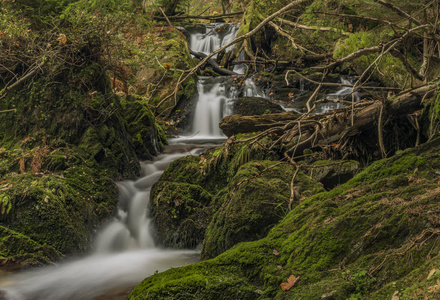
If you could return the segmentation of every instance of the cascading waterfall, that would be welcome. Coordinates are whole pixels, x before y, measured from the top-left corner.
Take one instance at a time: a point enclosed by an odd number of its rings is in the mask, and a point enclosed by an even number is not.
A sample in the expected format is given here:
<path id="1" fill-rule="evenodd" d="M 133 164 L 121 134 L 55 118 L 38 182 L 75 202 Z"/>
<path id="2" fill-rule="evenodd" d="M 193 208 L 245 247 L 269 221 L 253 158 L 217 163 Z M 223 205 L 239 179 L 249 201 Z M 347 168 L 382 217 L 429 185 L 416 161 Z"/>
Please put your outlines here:
<path id="1" fill-rule="evenodd" d="M 187 154 L 189 144 L 182 147 L 186 152 L 161 155 L 151 162 L 142 163 L 142 177 L 135 181 L 118 182 L 119 192 L 118 212 L 115 218 L 98 232 L 93 253 L 80 259 L 63 262 L 58 265 L 19 273 L 8 277 L 3 277 L 0 283 L 0 297 L 4 296 L 8 299 L 92 299 L 115 289 L 133 286 L 146 277 L 156 272 L 194 262 L 198 260 L 198 252 L 189 250 L 175 250 L 161 249 L 155 246 L 150 230 L 151 220 L 148 216 L 148 204 L 151 188 L 172 161 Z M 242 87 L 237 87 L 232 77 L 198 77 L 198 101 L 195 113 L 192 134 L 198 136 L 198 140 L 212 140 L 212 138 L 226 138 L 217 126 L 224 116 L 232 113 L 231 101 L 240 96 L 264 97 L 264 93 L 259 91 L 252 79 L 247 79 Z M 192 33 L 189 42 L 193 50 L 208 54 L 233 40 L 238 30 L 238 25 L 224 24 L 210 24 L 204 30 Z M 197 155 L 208 146 L 193 149 L 190 154 Z"/>
<path id="2" fill-rule="evenodd" d="M 360 98 L 359 94 L 357 91 L 353 93 L 352 94 L 353 89 L 350 87 L 341 87 L 341 88 L 336 91 L 336 92 L 328 94 L 326 97 L 328 99 L 343 99 L 347 96 L 351 94 L 354 98 L 355 103 L 356 102 L 360 100 Z M 328 102 L 330 103 L 323 103 L 319 104 L 315 112 L 317 114 L 322 113 L 326 113 L 326 112 L 344 107 L 344 105 L 340 103 L 334 103 Z M 353 83 L 350 79 L 342 77 L 341 78 L 341 83 L 347 85 L 353 85 Z M 351 100 L 351 96 L 349 100 L 350 102 Z"/>
<path id="3" fill-rule="evenodd" d="M 205 77 L 199 77 L 197 82 L 198 92 L 198 101 L 195 111 L 192 132 L 199 138 L 216 138 L 224 136 L 219 128 L 219 124 L 223 117 L 232 114 L 232 105 L 231 100 L 237 98 L 237 88 L 230 83 L 232 83 L 232 79 L 228 77 L 217 77 L 213 78 Z"/>
<path id="4" fill-rule="evenodd" d="M 190 49 L 196 52 L 200 52 L 208 55 L 219 48 L 231 42 L 236 36 L 237 32 L 239 28 L 239 24 L 212 23 L 202 27 L 188 29 L 189 34 L 190 32 L 189 45 Z M 226 49 L 226 51 L 232 50 L 233 46 L 231 46 Z M 213 58 L 217 58 L 217 55 L 214 55 Z"/>
<path id="5" fill-rule="evenodd" d="M 0 283 L 0 290 L 5 292 L 7 299 L 92 299 L 107 292 L 108 290 L 132 286 L 155 272 L 197 261 L 199 253 L 191 250 L 167 250 L 155 247 L 149 225 L 151 220 L 148 216 L 148 205 L 150 189 L 170 163 L 180 157 L 190 154 L 198 154 L 201 148 L 197 148 L 189 152 L 159 155 L 154 161 L 142 163 L 142 177 L 135 181 L 124 181 L 118 183 L 119 190 L 118 213 L 116 217 L 100 231 L 96 240 L 94 253 L 79 260 L 68 262 L 64 262 L 56 266 L 41 268 L 7 277 Z"/>
<path id="6" fill-rule="evenodd" d="M 197 84 L 197 103 L 193 119 L 192 127 L 189 136 L 184 136 L 175 140 L 180 141 L 220 140 L 226 138 L 219 128 L 219 124 L 224 117 L 233 113 L 232 108 L 233 100 L 241 96 L 250 97 L 263 97 L 266 95 L 259 90 L 252 79 L 246 79 L 244 85 L 240 87 L 234 82 L 234 78 L 226 76 L 214 77 L 199 76 Z M 205 28 L 196 27 L 188 28 L 186 31 L 188 35 L 189 47 L 194 51 L 209 54 L 220 47 L 229 43 L 234 39 L 238 30 L 239 26 L 232 24 L 217 23 L 209 24 Z M 241 66 L 237 64 L 233 70 L 240 70 Z"/>

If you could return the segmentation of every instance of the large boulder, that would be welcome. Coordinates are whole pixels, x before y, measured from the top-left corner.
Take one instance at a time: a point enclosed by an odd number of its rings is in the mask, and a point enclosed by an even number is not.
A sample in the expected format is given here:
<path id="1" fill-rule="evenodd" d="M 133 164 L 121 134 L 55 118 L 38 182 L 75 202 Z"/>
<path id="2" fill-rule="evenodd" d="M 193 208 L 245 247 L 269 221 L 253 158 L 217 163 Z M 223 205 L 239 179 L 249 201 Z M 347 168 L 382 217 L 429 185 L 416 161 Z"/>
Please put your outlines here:
<path id="1" fill-rule="evenodd" d="M 256 240 L 265 236 L 271 228 L 281 220 L 289 211 L 293 207 L 300 203 L 300 198 L 312 195 L 323 191 L 322 185 L 300 172 L 295 176 L 296 167 L 271 161 L 252 161 L 240 167 L 240 168 L 227 187 L 228 192 L 224 194 L 221 201 L 222 205 L 215 214 L 207 230 L 202 253 L 202 258 L 211 258 L 216 256 L 240 242 Z M 291 180 L 295 175 L 294 194 L 292 200 Z"/>
<path id="2" fill-rule="evenodd" d="M 287 214 L 265 237 L 257 241 L 241 243 L 212 259 L 193 265 L 171 270 L 149 277 L 132 291 L 128 299 L 166 298 L 173 299 L 184 299 L 188 294 L 203 299 L 391 299 L 394 295 L 402 299 L 435 299 L 438 292 L 439 271 L 438 216 L 439 212 L 440 192 L 438 169 L 440 165 L 440 138 L 415 148 L 404 151 L 390 158 L 376 162 L 346 183 L 328 192 L 319 193 L 304 199 Z M 293 286 L 286 282 L 299 277 Z"/>
<path id="3" fill-rule="evenodd" d="M 152 193 L 151 214 L 155 224 L 156 241 L 163 246 L 179 249 L 183 249 L 194 248 L 201 244 L 204 238 L 205 230 L 209 223 L 212 213 L 211 203 L 212 199 L 211 195 L 200 186 L 183 183 L 160 181 L 153 186 Z"/>

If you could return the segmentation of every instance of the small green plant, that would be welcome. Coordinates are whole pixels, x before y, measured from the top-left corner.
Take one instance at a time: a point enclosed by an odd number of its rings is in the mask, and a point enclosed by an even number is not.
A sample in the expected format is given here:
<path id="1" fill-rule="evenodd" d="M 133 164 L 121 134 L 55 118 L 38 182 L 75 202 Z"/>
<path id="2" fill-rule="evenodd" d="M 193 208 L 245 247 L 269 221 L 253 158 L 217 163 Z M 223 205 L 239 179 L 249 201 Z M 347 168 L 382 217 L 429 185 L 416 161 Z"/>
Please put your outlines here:
<path id="1" fill-rule="evenodd" d="M 367 270 L 351 270 L 347 269 L 341 273 L 341 277 L 345 280 L 350 281 L 353 285 L 353 292 L 348 299 L 353 300 L 362 299 L 362 295 L 366 294 L 370 290 L 371 284 L 376 280 L 369 275 Z"/>
<path id="2" fill-rule="evenodd" d="M 9 213 L 12 207 L 12 202 L 10 197 L 6 194 L 1 194 L 0 197 L 0 211 L 2 215 L 7 214 Z"/>

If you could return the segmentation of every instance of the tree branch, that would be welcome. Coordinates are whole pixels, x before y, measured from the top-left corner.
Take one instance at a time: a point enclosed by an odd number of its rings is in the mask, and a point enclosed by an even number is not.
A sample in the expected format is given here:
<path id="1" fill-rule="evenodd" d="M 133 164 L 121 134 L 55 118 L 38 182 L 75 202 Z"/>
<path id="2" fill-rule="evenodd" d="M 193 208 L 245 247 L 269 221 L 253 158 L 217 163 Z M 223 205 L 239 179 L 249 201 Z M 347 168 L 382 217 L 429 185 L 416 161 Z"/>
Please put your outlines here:
<path id="1" fill-rule="evenodd" d="M 333 32 L 339 33 L 345 36 L 349 36 L 352 34 L 341 30 L 335 29 L 337 28 L 326 27 L 308 26 L 292 22 L 291 21 L 280 18 L 277 19 L 281 21 L 281 25 L 284 24 L 301 29 L 306 30 L 316 31 Z"/>

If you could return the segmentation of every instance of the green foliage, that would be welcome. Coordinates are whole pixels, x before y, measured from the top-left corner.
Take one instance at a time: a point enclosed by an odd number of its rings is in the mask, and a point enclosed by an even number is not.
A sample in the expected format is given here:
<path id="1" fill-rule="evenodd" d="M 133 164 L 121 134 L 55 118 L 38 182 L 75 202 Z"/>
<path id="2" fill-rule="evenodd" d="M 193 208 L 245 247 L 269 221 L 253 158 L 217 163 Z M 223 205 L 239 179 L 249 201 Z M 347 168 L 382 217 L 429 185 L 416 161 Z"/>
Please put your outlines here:
<path id="1" fill-rule="evenodd" d="M 159 5 L 164 11 L 167 15 L 174 15 L 178 12 L 185 12 L 188 10 L 190 2 L 192 1 L 188 0 L 157 0 L 157 5 Z"/>
<path id="2" fill-rule="evenodd" d="M 2 215 L 7 214 L 9 213 L 12 207 L 12 202 L 10 198 L 7 194 L 3 193 L 4 194 L 0 194 L 0 212 Z"/>
<path id="3" fill-rule="evenodd" d="M 334 57 L 335 59 L 339 59 L 344 57 L 358 50 L 358 49 L 371 47 L 377 45 L 378 39 L 376 35 L 372 33 L 364 31 L 360 31 L 350 35 L 346 40 L 341 40 L 335 48 Z M 363 56 L 355 62 L 361 63 L 364 68 L 368 66 L 372 62 L 375 57 L 375 55 Z"/>
<path id="4" fill-rule="evenodd" d="M 334 56 L 335 59 L 340 59 L 360 49 L 372 47 L 378 45 L 380 40 L 376 32 L 369 31 L 357 31 L 344 40 L 340 40 L 335 47 Z M 378 65 L 378 72 L 375 72 L 374 78 L 375 77 L 389 86 L 403 86 L 407 75 L 406 69 L 402 62 L 396 58 L 388 54 L 380 58 Z M 365 69 L 377 58 L 379 54 L 372 54 L 368 55 L 364 55 L 345 65 L 344 68 L 354 68 L 358 74 L 362 74 Z"/>

